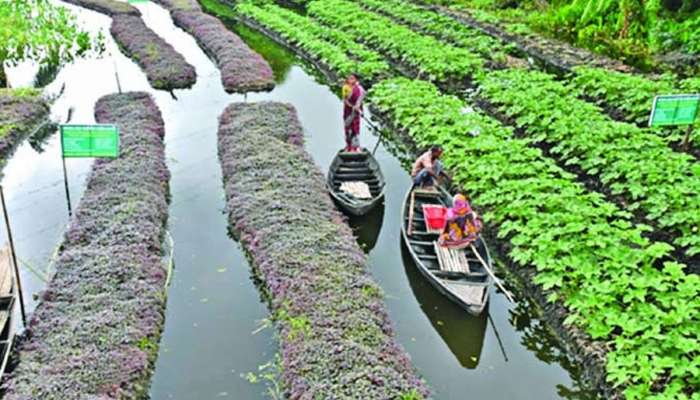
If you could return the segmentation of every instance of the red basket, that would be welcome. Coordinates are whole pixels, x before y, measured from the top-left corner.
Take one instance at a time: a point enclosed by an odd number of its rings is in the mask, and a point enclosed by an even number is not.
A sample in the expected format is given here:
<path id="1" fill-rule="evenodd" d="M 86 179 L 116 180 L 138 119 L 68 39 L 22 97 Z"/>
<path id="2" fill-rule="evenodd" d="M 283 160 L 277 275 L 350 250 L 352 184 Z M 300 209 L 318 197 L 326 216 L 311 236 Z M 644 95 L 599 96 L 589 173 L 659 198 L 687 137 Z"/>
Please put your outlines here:
<path id="1" fill-rule="evenodd" d="M 427 228 L 428 231 L 441 231 L 444 229 L 446 222 L 447 208 L 442 206 L 436 205 L 423 205 L 423 210 Z"/>

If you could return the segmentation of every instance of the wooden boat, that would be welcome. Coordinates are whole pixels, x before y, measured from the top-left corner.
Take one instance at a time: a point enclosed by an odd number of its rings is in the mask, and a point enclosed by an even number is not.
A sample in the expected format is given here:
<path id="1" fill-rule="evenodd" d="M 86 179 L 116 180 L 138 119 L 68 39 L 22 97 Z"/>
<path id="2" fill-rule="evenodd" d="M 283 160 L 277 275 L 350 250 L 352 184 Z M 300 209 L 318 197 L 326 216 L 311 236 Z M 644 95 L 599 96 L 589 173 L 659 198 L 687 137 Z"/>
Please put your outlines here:
<path id="1" fill-rule="evenodd" d="M 9 247 L 0 249 L 0 379 L 3 376 L 7 367 L 14 340 L 14 331 L 12 319 L 14 310 L 15 298 L 14 272 L 12 266 L 12 261 Z"/>
<path id="2" fill-rule="evenodd" d="M 448 250 L 439 247 L 436 243 L 439 234 L 428 230 L 424 218 L 423 205 L 435 205 L 450 207 L 452 202 L 450 194 L 444 188 L 439 187 L 432 190 L 417 189 L 408 191 L 403 207 L 402 218 L 402 235 L 406 245 L 418 269 L 433 286 L 451 300 L 461 306 L 473 315 L 480 315 L 487 305 L 489 297 L 489 289 L 492 279 L 477 256 L 470 247 L 460 250 L 453 250 L 451 254 L 460 258 L 458 268 L 440 261 L 439 256 L 444 260 L 445 254 L 437 254 Z M 490 253 L 482 237 L 472 245 L 483 261 L 492 269 Z M 413 208 L 411 213 L 411 204 Z"/>
<path id="3" fill-rule="evenodd" d="M 366 214 L 376 206 L 384 198 L 385 181 L 378 162 L 368 150 L 363 148 L 361 152 L 347 152 L 343 150 L 339 151 L 331 164 L 327 178 L 327 184 L 331 195 L 341 209 L 354 216 L 361 216 Z M 345 184 L 353 184 L 360 181 L 368 186 L 370 196 L 366 198 L 360 198 L 340 189 Z"/>

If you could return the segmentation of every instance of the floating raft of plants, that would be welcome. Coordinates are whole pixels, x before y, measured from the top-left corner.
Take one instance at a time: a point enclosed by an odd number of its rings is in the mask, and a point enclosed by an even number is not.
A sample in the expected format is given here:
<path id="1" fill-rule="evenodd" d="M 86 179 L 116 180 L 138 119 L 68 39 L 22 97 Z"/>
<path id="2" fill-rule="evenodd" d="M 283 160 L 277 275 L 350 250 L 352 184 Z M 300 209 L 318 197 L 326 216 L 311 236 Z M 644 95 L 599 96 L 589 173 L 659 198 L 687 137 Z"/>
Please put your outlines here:
<path id="1" fill-rule="evenodd" d="M 0 169 L 4 166 L 6 159 L 26 135 L 30 134 L 40 129 L 42 125 L 48 122 L 49 108 L 47 103 L 40 95 L 38 91 L 31 89 L 0 89 Z"/>
<path id="2" fill-rule="evenodd" d="M 63 1 L 111 16 L 119 14 L 125 14 L 137 16 L 141 15 L 139 10 L 126 2 L 111 0 L 63 0 Z"/>
<path id="3" fill-rule="evenodd" d="M 324 177 L 304 150 L 302 129 L 291 106 L 279 103 L 236 103 L 229 106 L 220 117 L 219 136 L 219 155 L 222 166 L 230 228 L 240 239 L 249 253 L 269 300 L 281 343 L 281 367 L 285 398 L 296 399 L 360 398 L 365 399 L 420 399 L 428 395 L 428 391 L 413 369 L 408 357 L 396 342 L 383 302 L 381 290 L 368 273 L 365 256 L 327 194 Z"/>
<path id="4" fill-rule="evenodd" d="M 95 114 L 97 122 L 117 124 L 120 129 L 121 145 L 119 158 L 96 160 L 90 173 L 84 195 L 65 235 L 55 266 L 55 272 L 28 325 L 26 336 L 18 348 L 18 365 L 3 386 L 7 400 L 34 399 L 50 400 L 83 399 L 147 399 L 147 389 L 157 350 L 164 318 L 166 273 L 162 261 L 162 244 L 168 212 L 168 188 L 169 174 L 165 162 L 163 138 L 164 122 L 154 100 L 145 92 L 107 95 L 96 104 Z"/>
<path id="5" fill-rule="evenodd" d="M 137 16 L 120 14 L 114 16 L 110 29 L 112 35 L 119 45 L 120 49 L 137 63 L 146 73 L 149 82 L 153 88 L 167 90 L 192 87 L 195 83 L 197 75 L 193 66 L 167 42 L 146 26 L 142 19 Z"/>
<path id="6" fill-rule="evenodd" d="M 155 0 L 169 10 L 175 24 L 193 36 L 205 53 L 214 61 L 221 72 L 221 77 L 224 88 L 228 93 L 242 93 L 250 91 L 262 91 L 272 89 L 274 85 L 274 77 L 272 69 L 262 56 L 254 51 L 239 37 L 231 31 L 217 18 L 201 11 L 201 7 L 194 0 Z"/>
<path id="7" fill-rule="evenodd" d="M 194 85 L 196 81 L 196 75 L 195 68 L 179 53 L 168 43 L 147 26 L 140 17 L 140 11 L 127 3 L 109 0 L 67 0 L 73 4 L 109 15 L 113 18 L 110 31 L 121 51 L 139 65 L 145 72 L 149 82 L 153 88 L 165 90 L 188 88 Z"/>

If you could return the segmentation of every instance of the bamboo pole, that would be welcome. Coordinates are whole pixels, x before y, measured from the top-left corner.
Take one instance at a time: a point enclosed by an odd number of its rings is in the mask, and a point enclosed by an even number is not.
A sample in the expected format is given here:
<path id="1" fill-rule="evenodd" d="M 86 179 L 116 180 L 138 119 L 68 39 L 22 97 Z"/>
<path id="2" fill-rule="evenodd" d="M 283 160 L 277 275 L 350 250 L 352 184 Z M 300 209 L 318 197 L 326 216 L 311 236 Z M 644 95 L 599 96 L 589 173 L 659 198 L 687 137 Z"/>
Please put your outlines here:
<path id="1" fill-rule="evenodd" d="M 489 275 L 493 278 L 497 286 L 502 290 L 509 301 L 513 303 L 515 302 L 513 298 L 511 293 L 504 287 L 500 281 L 491 270 L 476 249 L 472 243 L 470 247 L 478 259 L 484 267 Z"/>
<path id="2" fill-rule="evenodd" d="M 411 194 L 410 206 L 408 218 L 409 218 L 408 225 L 407 233 L 410 237 L 411 236 L 413 232 L 413 222 L 415 203 L 415 193 L 414 189 L 412 189 Z"/>

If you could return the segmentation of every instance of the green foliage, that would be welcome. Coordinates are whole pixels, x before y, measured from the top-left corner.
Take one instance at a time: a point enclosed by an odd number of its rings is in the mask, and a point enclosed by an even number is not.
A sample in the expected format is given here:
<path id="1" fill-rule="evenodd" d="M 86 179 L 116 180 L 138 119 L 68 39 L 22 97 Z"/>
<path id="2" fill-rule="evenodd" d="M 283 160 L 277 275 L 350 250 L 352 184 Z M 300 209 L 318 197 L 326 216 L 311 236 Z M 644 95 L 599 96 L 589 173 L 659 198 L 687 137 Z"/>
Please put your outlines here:
<path id="1" fill-rule="evenodd" d="M 46 0 L 7 0 L 0 2 L 0 46 L 0 66 L 4 63 L 14 64 L 29 59 L 34 60 L 42 64 L 58 64 L 72 60 L 74 57 L 83 55 L 92 48 L 102 49 L 102 36 L 91 39 L 87 32 L 80 30 L 76 24 L 73 16 L 64 8 L 56 6 Z"/>
<path id="2" fill-rule="evenodd" d="M 534 265 L 537 269 L 536 282 L 562 300 L 570 311 L 567 323 L 575 324 L 608 346 L 607 361 L 608 379 L 615 385 L 625 385 L 626 399 L 689 399 L 700 381 L 700 345 L 698 325 L 700 321 L 700 276 L 685 273 L 683 265 L 666 261 L 662 269 L 655 268 L 672 250 L 668 244 L 650 242 L 642 236 L 645 228 L 631 224 L 627 214 L 595 193 L 587 192 L 572 175 L 564 172 L 525 139 L 514 139 L 511 131 L 488 117 L 472 112 L 457 98 L 440 94 L 436 87 L 424 82 L 400 78 L 379 83 L 372 88 L 369 97 L 374 107 L 421 145 L 440 144 L 445 148 L 444 161 L 458 182 L 469 191 L 477 205 L 485 209 L 485 220 L 499 227 L 499 236 L 511 239 L 510 257 L 521 265 Z"/>
<path id="3" fill-rule="evenodd" d="M 539 72 L 513 69 L 493 72 L 485 76 L 480 82 L 483 97 L 500 106 L 501 111 L 515 119 L 518 126 L 524 129 L 532 141 L 549 143 L 554 147 L 550 150 L 569 165 L 575 165 L 588 174 L 596 177 L 615 195 L 622 195 L 627 199 L 629 210 L 643 212 L 647 219 L 656 222 L 659 228 L 671 231 L 678 236 L 674 242 L 677 246 L 686 248 L 689 255 L 700 254 L 700 236 L 697 231 L 700 224 L 700 198 L 695 194 L 700 193 L 700 169 L 691 156 L 672 151 L 661 138 L 629 124 L 612 121 L 597 107 L 577 98 L 576 93 L 550 75 Z"/>
<path id="4" fill-rule="evenodd" d="M 504 58 L 505 54 L 509 49 L 497 39 L 482 33 L 459 22 L 452 18 L 424 8 L 414 5 L 409 2 L 397 0 L 362 0 L 358 3 L 371 10 L 387 15 L 401 23 L 414 27 L 426 33 L 434 36 L 456 46 L 475 51 L 486 58 L 499 60 Z"/>
<path id="5" fill-rule="evenodd" d="M 400 61 L 411 67 L 420 77 L 433 81 L 446 82 L 453 80 L 463 80 L 483 68 L 483 60 L 471 51 L 443 43 L 432 37 L 419 34 L 407 27 L 396 23 L 390 19 L 363 9 L 355 3 L 344 0 L 317 0 L 308 4 L 308 12 L 314 18 L 329 26 L 353 35 L 355 39 L 372 46 L 394 61 Z"/>
<path id="6" fill-rule="evenodd" d="M 256 5 L 251 2 L 243 2 L 238 4 L 237 11 L 241 14 L 254 20 L 266 28 L 278 34 L 286 40 L 321 60 L 326 64 L 331 65 L 343 76 L 355 71 L 369 80 L 388 73 L 389 66 L 378 53 L 369 50 L 364 46 L 355 42 L 352 38 L 338 31 L 325 27 L 310 19 L 283 8 L 272 4 Z"/>

